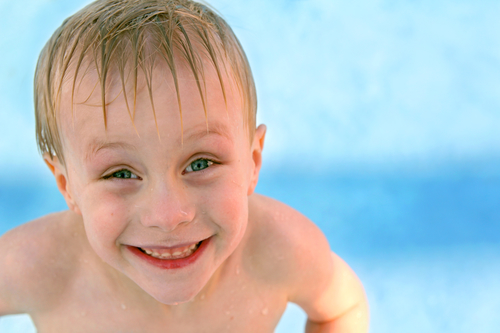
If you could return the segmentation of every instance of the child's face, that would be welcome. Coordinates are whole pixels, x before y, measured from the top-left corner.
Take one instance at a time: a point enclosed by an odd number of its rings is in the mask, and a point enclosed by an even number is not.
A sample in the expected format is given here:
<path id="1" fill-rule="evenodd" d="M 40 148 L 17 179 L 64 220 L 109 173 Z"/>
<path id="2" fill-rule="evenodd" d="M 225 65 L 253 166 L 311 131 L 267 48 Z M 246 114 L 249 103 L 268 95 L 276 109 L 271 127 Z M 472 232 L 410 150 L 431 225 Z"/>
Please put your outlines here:
<path id="1" fill-rule="evenodd" d="M 95 78 L 88 76 L 76 87 L 74 116 L 70 113 L 71 85 L 63 88 L 60 116 L 66 167 L 62 168 L 55 161 L 57 181 L 71 208 L 82 215 L 88 240 L 95 251 L 105 262 L 125 274 L 150 295 L 165 304 L 188 301 L 201 291 L 221 264 L 235 249 L 244 235 L 248 218 L 248 195 L 252 193 L 257 180 L 264 130 L 260 127 L 251 143 L 243 119 L 240 98 L 235 86 L 228 78 L 224 81 L 228 96 L 226 108 L 218 78 L 213 71 L 206 71 L 206 97 L 208 113 L 208 131 L 202 103 L 195 81 L 187 68 L 178 72 L 182 107 L 183 135 L 181 129 L 181 121 L 173 81 L 169 73 L 162 68 L 154 71 L 153 88 L 157 129 L 146 84 L 140 82 L 134 121 L 135 129 L 129 116 L 123 94 L 112 101 L 122 90 L 119 84 L 108 89 L 107 128 L 105 132 L 98 85 L 95 89 Z M 193 254 L 191 249 L 175 257 L 189 256 L 183 259 L 169 260 L 154 258 L 142 252 L 139 248 L 151 249 L 161 254 L 167 248 L 183 248 L 166 251 L 173 255 L 203 241 Z M 128 87 L 129 107 L 133 109 L 133 90 Z"/>

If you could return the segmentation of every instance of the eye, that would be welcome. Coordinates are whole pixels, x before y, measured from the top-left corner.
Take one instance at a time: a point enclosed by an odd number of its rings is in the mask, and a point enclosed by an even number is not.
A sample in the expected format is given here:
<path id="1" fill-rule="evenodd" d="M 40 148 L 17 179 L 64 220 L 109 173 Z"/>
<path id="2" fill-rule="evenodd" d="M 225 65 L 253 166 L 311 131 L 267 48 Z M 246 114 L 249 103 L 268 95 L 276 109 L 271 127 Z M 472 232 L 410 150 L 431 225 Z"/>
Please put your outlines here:
<path id="1" fill-rule="evenodd" d="M 199 171 L 205 169 L 214 164 L 214 162 L 210 160 L 201 158 L 192 162 L 185 170 L 185 172 L 190 173 L 188 172 Z"/>
<path id="2" fill-rule="evenodd" d="M 102 178 L 107 179 L 111 178 L 126 179 L 139 179 L 139 177 L 130 171 L 126 169 L 122 169 L 104 177 Z"/>

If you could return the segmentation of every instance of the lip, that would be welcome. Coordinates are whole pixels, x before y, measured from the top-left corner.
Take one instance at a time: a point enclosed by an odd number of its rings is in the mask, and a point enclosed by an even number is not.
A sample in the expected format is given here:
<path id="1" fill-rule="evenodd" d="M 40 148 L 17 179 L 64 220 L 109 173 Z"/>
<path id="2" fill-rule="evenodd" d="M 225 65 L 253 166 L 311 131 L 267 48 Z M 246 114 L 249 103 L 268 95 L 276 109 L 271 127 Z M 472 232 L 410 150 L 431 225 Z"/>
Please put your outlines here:
<path id="1" fill-rule="evenodd" d="M 161 259 L 153 257 L 142 252 L 138 247 L 132 246 L 127 246 L 128 250 L 142 260 L 149 264 L 165 270 L 178 269 L 194 264 L 197 260 L 202 254 L 205 250 L 211 241 L 211 236 L 210 238 L 203 240 L 195 252 L 189 256 L 185 258 L 175 259 Z M 158 248 L 169 248 L 167 247 L 161 247 L 155 246 Z M 193 243 L 188 243 L 187 246 Z M 155 248 L 155 247 L 146 247 L 149 248 Z"/>

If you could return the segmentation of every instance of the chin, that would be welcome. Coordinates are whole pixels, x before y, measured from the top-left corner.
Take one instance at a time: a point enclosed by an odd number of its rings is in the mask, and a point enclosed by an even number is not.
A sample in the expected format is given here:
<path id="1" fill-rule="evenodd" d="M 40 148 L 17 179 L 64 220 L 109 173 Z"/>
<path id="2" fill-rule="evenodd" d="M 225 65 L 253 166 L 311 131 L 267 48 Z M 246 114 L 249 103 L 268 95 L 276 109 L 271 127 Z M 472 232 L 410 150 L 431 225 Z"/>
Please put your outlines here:
<path id="1" fill-rule="evenodd" d="M 196 294 L 191 296 L 185 295 L 178 295 L 178 298 L 173 295 L 160 295 L 166 297 L 162 297 L 158 298 L 154 297 L 158 302 L 163 304 L 166 305 L 177 305 L 190 302 L 191 301 L 195 298 Z"/>
<path id="2" fill-rule="evenodd" d="M 187 286 L 175 286 L 163 288 L 155 288 L 155 290 L 151 290 L 144 289 L 147 293 L 159 302 L 166 305 L 175 305 L 192 301 L 200 292 L 203 288 L 203 286 L 196 288 L 192 285 Z"/>

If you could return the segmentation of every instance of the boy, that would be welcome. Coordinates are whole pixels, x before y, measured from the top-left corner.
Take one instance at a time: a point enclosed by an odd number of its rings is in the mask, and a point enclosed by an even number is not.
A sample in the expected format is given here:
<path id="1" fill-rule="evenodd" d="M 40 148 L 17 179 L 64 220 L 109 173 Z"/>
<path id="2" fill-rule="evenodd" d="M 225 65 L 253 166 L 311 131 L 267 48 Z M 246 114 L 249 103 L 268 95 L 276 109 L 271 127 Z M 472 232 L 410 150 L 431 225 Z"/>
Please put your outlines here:
<path id="1" fill-rule="evenodd" d="M 314 224 L 297 212 L 281 203 L 254 193 L 259 173 L 266 127 L 255 125 L 256 100 L 254 83 L 244 52 L 229 26 L 208 7 L 188 0 L 98 0 L 66 20 L 54 34 L 41 53 L 35 76 L 35 111 L 37 119 L 37 140 L 45 161 L 69 207 L 68 211 L 49 215 L 16 228 L 0 238 L 0 314 L 29 313 L 39 333 L 48 332 L 273 332 L 289 300 L 300 305 L 309 316 L 305 332 L 366 332 L 368 324 L 367 304 L 361 284 L 346 264 L 330 251 L 326 239 Z"/>

